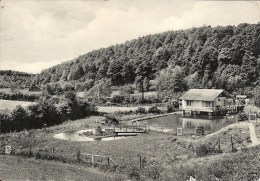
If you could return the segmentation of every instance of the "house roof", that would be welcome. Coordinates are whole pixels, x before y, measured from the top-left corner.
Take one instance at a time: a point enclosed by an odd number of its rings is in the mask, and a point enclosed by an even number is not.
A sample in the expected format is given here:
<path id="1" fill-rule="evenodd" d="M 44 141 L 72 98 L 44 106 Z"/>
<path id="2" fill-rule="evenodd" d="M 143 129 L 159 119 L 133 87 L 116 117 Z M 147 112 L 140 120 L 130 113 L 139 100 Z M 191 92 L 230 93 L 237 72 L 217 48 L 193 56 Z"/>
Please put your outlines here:
<path id="1" fill-rule="evenodd" d="M 245 95 L 236 95 L 236 98 L 247 98 L 247 96 Z"/>
<path id="2" fill-rule="evenodd" d="M 227 92 L 222 89 L 190 89 L 190 90 L 185 93 L 185 94 L 180 97 L 180 99 L 191 100 L 197 100 L 212 101 L 216 98 L 222 93 L 224 93 L 226 96 L 231 97 Z"/>

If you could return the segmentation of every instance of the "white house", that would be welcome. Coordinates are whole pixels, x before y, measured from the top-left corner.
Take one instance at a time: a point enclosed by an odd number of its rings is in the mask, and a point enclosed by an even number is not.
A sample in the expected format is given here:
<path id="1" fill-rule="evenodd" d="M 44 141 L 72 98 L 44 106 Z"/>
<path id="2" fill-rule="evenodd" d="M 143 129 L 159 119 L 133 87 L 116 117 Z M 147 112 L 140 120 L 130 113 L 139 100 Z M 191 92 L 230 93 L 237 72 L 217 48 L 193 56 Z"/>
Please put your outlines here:
<path id="1" fill-rule="evenodd" d="M 190 90 L 180 97 L 180 109 L 183 110 L 183 113 L 187 112 L 187 111 L 192 113 L 190 114 L 205 112 L 210 114 L 208 115 L 212 115 L 216 113 L 221 113 L 221 111 L 224 115 L 224 111 L 227 111 L 230 106 L 234 104 L 234 98 L 228 93 L 222 89 L 190 89 Z"/>

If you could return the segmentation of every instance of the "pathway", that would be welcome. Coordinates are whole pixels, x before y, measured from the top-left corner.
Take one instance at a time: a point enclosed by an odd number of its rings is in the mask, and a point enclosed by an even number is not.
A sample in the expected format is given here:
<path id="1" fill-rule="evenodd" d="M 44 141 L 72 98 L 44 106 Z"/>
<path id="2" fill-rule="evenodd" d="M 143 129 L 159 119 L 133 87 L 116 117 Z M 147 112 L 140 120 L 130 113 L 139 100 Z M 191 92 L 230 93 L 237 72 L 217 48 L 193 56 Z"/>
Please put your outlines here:
<path id="1" fill-rule="evenodd" d="M 255 146 L 260 144 L 260 142 L 257 137 L 256 134 L 255 127 L 253 123 L 248 122 L 247 125 L 248 123 L 249 128 L 250 136 L 252 143 L 253 144 L 249 145 L 250 147 Z"/>

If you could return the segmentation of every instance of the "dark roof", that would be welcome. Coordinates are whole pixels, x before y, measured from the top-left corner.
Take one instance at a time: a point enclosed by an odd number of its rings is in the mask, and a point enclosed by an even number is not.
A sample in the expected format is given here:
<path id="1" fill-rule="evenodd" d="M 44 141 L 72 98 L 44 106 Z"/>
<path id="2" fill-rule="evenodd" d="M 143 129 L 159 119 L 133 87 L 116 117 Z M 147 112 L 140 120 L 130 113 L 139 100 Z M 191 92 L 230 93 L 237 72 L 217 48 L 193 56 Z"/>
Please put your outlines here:
<path id="1" fill-rule="evenodd" d="M 212 101 L 216 98 L 222 93 L 224 93 L 226 96 L 231 97 L 227 92 L 222 89 L 190 89 L 190 90 L 185 93 L 185 94 L 180 97 L 180 99 L 191 100 L 197 100 Z"/>

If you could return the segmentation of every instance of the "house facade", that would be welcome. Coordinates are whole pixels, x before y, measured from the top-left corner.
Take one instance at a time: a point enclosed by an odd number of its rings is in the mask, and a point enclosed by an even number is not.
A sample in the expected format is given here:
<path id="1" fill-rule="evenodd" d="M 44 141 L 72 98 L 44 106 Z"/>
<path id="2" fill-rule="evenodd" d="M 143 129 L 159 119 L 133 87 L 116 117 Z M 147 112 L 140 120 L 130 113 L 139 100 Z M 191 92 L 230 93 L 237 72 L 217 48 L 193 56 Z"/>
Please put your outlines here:
<path id="1" fill-rule="evenodd" d="M 223 113 L 224 114 L 230 108 L 234 105 L 234 98 L 228 93 L 222 89 L 190 89 L 190 90 L 180 97 L 180 109 L 184 112 L 182 113 L 188 112 L 192 113 L 190 114 L 197 113 L 205 112 L 209 115 L 214 115 Z"/>

